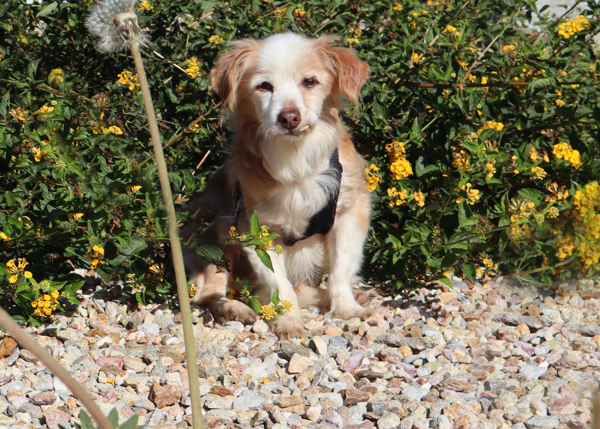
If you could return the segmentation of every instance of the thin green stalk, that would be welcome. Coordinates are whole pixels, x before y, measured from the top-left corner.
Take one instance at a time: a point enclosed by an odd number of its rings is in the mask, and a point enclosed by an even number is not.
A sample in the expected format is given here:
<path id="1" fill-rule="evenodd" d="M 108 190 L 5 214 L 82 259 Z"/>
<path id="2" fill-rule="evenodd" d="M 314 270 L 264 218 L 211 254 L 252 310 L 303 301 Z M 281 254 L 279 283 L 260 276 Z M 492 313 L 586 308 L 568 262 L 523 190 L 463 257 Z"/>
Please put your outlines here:
<path id="1" fill-rule="evenodd" d="M 71 376 L 61 364 L 43 348 L 39 345 L 35 339 L 12 319 L 10 315 L 0 306 L 0 326 L 10 333 L 20 346 L 30 351 L 54 374 L 60 379 L 89 412 L 96 421 L 100 429 L 113 429 L 112 425 L 81 384 Z"/>
<path id="2" fill-rule="evenodd" d="M 196 429 L 203 429 L 202 407 L 199 386 L 199 373 L 197 364 L 195 343 L 192 320 L 186 277 L 173 198 L 157 122 L 141 54 L 137 43 L 132 43 L 132 51 L 138 75 L 155 154 L 160 184 L 168 221 L 168 227 L 180 309 L 182 316 L 187 365 L 191 397 L 193 426 Z"/>

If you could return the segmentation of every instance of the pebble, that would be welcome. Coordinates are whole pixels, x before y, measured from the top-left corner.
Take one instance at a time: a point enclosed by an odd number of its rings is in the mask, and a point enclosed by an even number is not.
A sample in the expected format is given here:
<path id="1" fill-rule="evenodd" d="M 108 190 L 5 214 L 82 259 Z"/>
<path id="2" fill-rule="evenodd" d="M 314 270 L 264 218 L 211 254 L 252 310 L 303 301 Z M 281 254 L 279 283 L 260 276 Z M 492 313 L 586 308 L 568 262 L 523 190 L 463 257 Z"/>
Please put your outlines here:
<path id="1" fill-rule="evenodd" d="M 484 284 L 470 284 L 454 278 L 453 289 L 420 289 L 403 293 L 397 299 L 375 296 L 373 306 L 386 302 L 366 322 L 357 318 L 345 321 L 322 316 L 319 312 L 304 311 L 307 338 L 279 341 L 260 318 L 249 327 L 237 322 L 203 324 L 198 309 L 194 318 L 204 415 L 208 427 L 263 428 L 354 428 L 449 429 L 463 427 L 530 429 L 549 429 L 557 427 L 589 427 L 591 401 L 580 392 L 598 390 L 600 375 L 599 329 L 600 295 L 593 295 L 576 283 L 545 290 L 543 295 L 500 279 Z M 55 358 L 68 367 L 74 377 L 92 394 L 104 413 L 116 407 L 123 420 L 138 411 L 141 424 L 171 428 L 189 427 L 191 407 L 181 323 L 167 307 L 155 304 L 131 309 L 100 289 L 91 296 L 82 296 L 83 305 L 71 314 L 58 314 L 47 326 L 28 328 Z M 10 336 L 0 333 L 0 427 L 72 428 L 78 420 L 79 405 L 63 383 L 42 366 L 28 350 L 19 348 Z"/>

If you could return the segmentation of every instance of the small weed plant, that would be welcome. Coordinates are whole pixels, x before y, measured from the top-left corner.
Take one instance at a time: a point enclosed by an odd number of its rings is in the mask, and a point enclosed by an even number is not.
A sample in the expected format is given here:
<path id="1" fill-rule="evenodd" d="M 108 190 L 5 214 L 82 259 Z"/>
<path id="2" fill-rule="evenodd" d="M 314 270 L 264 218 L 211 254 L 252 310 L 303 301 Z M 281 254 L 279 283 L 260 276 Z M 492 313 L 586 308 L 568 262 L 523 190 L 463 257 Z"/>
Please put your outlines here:
<path id="1" fill-rule="evenodd" d="M 289 30 L 313 37 L 325 34 L 338 34 L 340 44 L 354 49 L 371 67 L 371 76 L 362 93 L 360 110 L 343 116 L 360 150 L 368 159 L 365 184 L 372 192 L 374 204 L 371 233 L 366 246 L 365 274 L 403 288 L 434 280 L 449 284 L 451 274 L 489 278 L 500 272 L 515 273 L 526 281 L 547 285 L 552 279 L 594 275 L 600 267 L 599 63 L 594 38 L 599 32 L 600 5 L 591 0 L 576 14 L 552 17 L 528 0 L 502 0 L 497 2 L 444 0 L 412 1 L 231 1 L 226 3 L 147 0 L 137 5 L 141 26 L 147 28 L 152 45 L 143 51 L 176 203 L 181 207 L 205 186 L 205 178 L 223 163 L 228 134 L 219 121 L 219 100 L 210 87 L 209 72 L 229 41 L 245 37 L 258 37 Z M 168 261 L 167 229 L 139 84 L 132 59 L 125 54 L 97 55 L 97 42 L 88 35 L 84 21 L 93 1 L 31 3 L 9 0 L 0 4 L 0 301 L 21 322 L 41 323 L 69 301 L 76 303 L 74 295 L 82 283 L 74 267 L 96 272 L 105 283 L 122 279 L 142 302 L 170 293 L 173 281 Z M 233 230 L 230 238 L 266 252 L 269 233 L 259 228 L 245 236 Z M 179 223 L 187 220 L 181 209 Z"/>

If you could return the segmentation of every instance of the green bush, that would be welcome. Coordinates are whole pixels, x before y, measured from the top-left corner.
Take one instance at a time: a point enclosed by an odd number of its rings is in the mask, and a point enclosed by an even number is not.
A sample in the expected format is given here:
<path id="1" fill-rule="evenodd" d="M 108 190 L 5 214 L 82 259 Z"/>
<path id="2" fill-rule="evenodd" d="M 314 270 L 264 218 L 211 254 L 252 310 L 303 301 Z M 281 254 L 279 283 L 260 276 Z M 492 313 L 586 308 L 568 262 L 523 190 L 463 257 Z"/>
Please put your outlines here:
<path id="1" fill-rule="evenodd" d="M 498 264 L 503 272 L 519 272 L 526 281 L 548 282 L 552 275 L 592 274 L 599 268 L 600 194 L 596 180 L 600 172 L 597 122 L 600 117 L 597 56 L 592 39 L 598 33 L 600 6 L 591 0 L 582 18 L 550 18 L 538 12 L 533 1 L 429 1 L 383 2 L 314 0 L 300 3 L 260 1 L 211 2 L 155 1 L 140 3 L 141 26 L 148 28 L 153 45 L 143 50 L 177 202 L 183 204 L 204 186 L 204 178 L 223 162 L 227 134 L 219 125 L 219 99 L 210 88 L 208 73 L 228 41 L 244 37 L 261 37 L 287 29 L 310 36 L 338 34 L 341 44 L 352 47 L 373 68 L 358 113 L 344 115 L 360 150 L 369 158 L 368 183 L 374 194 L 373 230 L 366 249 L 366 274 L 399 286 L 434 279 L 448 283 L 447 275 L 453 270 L 474 281 L 478 275 L 492 276 Z M 9 0 L 0 5 L 0 238 L 0 301 L 22 320 L 40 323 L 67 299 L 73 302 L 82 278 L 70 273 L 75 268 L 93 269 L 106 281 L 124 279 L 142 301 L 169 291 L 166 226 L 147 127 L 132 59 L 124 54 L 98 54 L 83 22 L 93 2 L 24 4 L 21 0 Z M 539 17 L 539 30 L 527 30 L 532 17 Z"/>

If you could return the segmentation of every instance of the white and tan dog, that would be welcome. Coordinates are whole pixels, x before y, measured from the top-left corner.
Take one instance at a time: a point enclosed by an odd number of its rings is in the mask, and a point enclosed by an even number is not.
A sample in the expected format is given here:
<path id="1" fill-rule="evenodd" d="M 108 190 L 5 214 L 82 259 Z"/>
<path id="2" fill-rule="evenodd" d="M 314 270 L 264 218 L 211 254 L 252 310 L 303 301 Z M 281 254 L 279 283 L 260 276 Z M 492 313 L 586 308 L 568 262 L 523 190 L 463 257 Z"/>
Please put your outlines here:
<path id="1" fill-rule="evenodd" d="M 361 267 L 364 243 L 369 226 L 370 200 L 364 177 L 365 161 L 356 151 L 348 133 L 338 117 L 338 111 L 347 99 L 356 105 L 361 87 L 367 78 L 369 68 L 351 49 L 331 46 L 332 37 L 312 39 L 286 32 L 260 40 L 247 39 L 234 42 L 231 49 L 219 59 L 211 74 L 212 85 L 228 110 L 234 138 L 225 166 L 212 176 L 206 189 L 190 208 L 197 219 L 215 220 L 202 234 L 198 243 L 214 243 L 223 247 L 224 237 L 233 223 L 232 218 L 239 216 L 238 230 L 249 231 L 249 217 L 256 209 L 261 223 L 281 236 L 274 244 L 283 245 L 283 254 L 269 252 L 274 266 L 274 273 L 264 266 L 252 249 L 229 246 L 224 248 L 232 273 L 204 262 L 192 252 L 188 253 L 186 263 L 199 290 L 192 302 L 208 308 L 215 317 L 248 323 L 256 319 L 254 314 L 245 304 L 225 297 L 230 276 L 250 278 L 262 287 L 258 299 L 267 305 L 275 288 L 279 288 L 279 298 L 293 302 L 293 312 L 277 318 L 275 330 L 280 336 L 301 336 L 304 330 L 299 304 L 321 298 L 321 304 L 339 318 L 365 317 L 370 311 L 359 304 L 353 295 L 352 282 Z M 318 285 L 325 268 L 330 270 L 326 294 L 310 286 Z M 237 214 L 233 196 L 237 188 L 239 206 Z M 194 235 L 193 226 L 185 235 Z"/>

